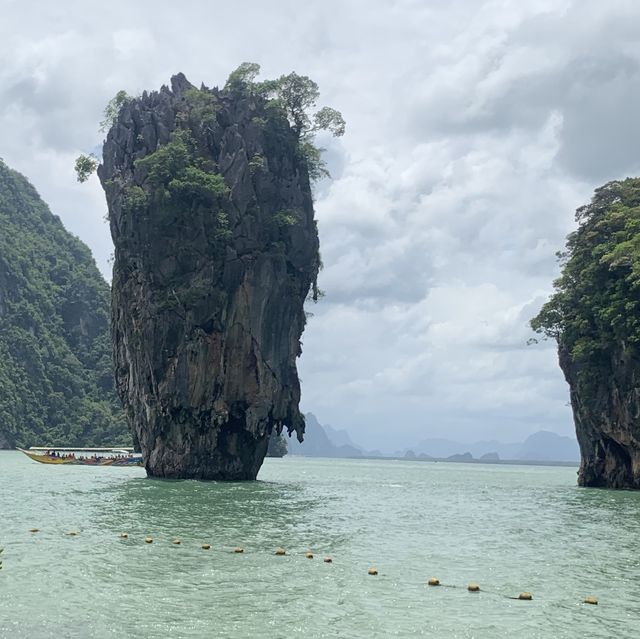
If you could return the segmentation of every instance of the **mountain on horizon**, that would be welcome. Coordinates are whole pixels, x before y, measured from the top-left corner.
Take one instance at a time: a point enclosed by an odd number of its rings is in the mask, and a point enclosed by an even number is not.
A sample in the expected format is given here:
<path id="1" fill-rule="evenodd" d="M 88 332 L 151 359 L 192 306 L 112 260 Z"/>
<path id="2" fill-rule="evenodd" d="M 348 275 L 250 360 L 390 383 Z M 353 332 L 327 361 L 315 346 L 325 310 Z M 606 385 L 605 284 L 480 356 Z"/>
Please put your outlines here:
<path id="1" fill-rule="evenodd" d="M 409 459 L 450 459 L 454 461 L 474 460 L 495 461 L 502 460 L 560 462 L 577 462 L 581 459 L 576 439 L 552 432 L 543 430 L 532 433 L 522 442 L 505 443 L 495 440 L 484 440 L 468 443 L 442 438 L 432 438 L 421 440 L 416 446 L 399 451 L 392 455 L 384 455 L 378 451 L 369 451 L 353 442 L 347 430 L 334 428 L 328 425 L 322 425 L 313 413 L 306 413 L 305 441 L 301 444 L 294 438 L 287 439 L 289 454 L 312 457 L 380 457 L 391 456 Z"/>
<path id="2" fill-rule="evenodd" d="M 438 438 L 421 440 L 415 447 L 411 448 L 416 454 L 425 454 L 432 457 L 445 458 L 465 452 L 470 452 L 474 458 L 479 459 L 488 455 L 497 454 L 501 460 L 575 462 L 580 460 L 579 446 L 576 439 L 568 436 L 562 436 L 550 431 L 541 430 L 533 433 L 526 438 L 524 442 L 503 443 L 496 440 L 480 441 L 470 443 Z"/>
<path id="3" fill-rule="evenodd" d="M 331 457 L 344 458 L 359 457 L 363 456 L 363 451 L 353 443 L 346 431 L 342 430 L 336 430 L 328 426 L 321 425 L 313 413 L 307 413 L 305 417 L 306 423 L 304 440 L 301 444 L 295 437 L 287 438 L 288 454 L 312 457 Z"/>

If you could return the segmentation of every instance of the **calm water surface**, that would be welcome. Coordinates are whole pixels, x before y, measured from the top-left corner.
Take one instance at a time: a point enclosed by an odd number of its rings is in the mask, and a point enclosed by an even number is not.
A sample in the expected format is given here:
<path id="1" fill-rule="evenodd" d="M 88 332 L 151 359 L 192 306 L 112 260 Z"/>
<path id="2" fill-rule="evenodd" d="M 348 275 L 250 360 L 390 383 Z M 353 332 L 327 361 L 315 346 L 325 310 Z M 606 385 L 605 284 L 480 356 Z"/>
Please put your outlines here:
<path id="1" fill-rule="evenodd" d="M 640 637 L 640 493 L 580 489 L 575 486 L 575 468 L 475 465 L 395 461 L 283 459 L 266 461 L 258 482 L 229 484 L 148 480 L 141 469 L 58 467 L 35 464 L 19 453 L 0 452 L 0 546 L 5 547 L 0 578 L 0 637 L 34 639 L 48 637 L 108 638 L 213 637 L 438 637 L 467 638 Z M 509 599 L 524 589 L 534 593 L 531 603 Z M 457 588 L 425 586 L 430 575 Z M 468 593 L 465 585 L 476 580 L 486 592 Z M 585 595 L 598 596 L 599 606 L 583 605 Z M 285 558 L 273 555 L 278 545 L 287 549 Z M 372 565 L 380 571 L 376 578 L 366 574 Z M 325 553 L 333 556 L 333 564 L 322 563 Z M 308 549 L 317 554 L 312 561 L 303 556 Z M 246 550 L 242 555 L 231 552 L 237 544 Z M 169 543 L 176 537 L 183 541 L 179 547 Z M 129 533 L 128 541 L 118 537 L 123 530 Z"/>

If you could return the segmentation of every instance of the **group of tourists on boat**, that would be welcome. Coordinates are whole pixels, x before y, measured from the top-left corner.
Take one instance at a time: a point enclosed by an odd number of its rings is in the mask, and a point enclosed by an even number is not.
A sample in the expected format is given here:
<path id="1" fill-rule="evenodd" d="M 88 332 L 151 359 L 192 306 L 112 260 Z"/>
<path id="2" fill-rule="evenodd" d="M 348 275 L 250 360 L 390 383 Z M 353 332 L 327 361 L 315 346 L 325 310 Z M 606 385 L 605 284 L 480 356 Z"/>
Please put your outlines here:
<path id="1" fill-rule="evenodd" d="M 76 458 L 75 452 L 67 453 L 61 453 L 55 450 L 50 450 L 45 453 L 50 458 L 74 460 L 78 459 L 82 460 L 86 463 L 93 463 L 100 464 L 107 461 L 111 463 L 114 462 L 120 462 L 133 459 L 133 456 L 129 454 L 122 454 L 120 453 L 107 456 L 103 456 L 95 454 L 88 456 L 82 455 Z"/>
<path id="2" fill-rule="evenodd" d="M 73 449 L 67 448 L 61 449 L 38 447 L 33 447 L 28 450 L 18 449 L 34 461 L 47 464 L 81 465 L 96 466 L 143 466 L 142 456 L 126 449 L 119 449 L 101 448 L 97 449 L 85 448 Z"/>
<path id="3" fill-rule="evenodd" d="M 54 450 L 50 450 L 46 451 L 45 455 L 49 457 L 61 459 L 76 459 L 75 453 L 62 453 L 62 454 Z"/>

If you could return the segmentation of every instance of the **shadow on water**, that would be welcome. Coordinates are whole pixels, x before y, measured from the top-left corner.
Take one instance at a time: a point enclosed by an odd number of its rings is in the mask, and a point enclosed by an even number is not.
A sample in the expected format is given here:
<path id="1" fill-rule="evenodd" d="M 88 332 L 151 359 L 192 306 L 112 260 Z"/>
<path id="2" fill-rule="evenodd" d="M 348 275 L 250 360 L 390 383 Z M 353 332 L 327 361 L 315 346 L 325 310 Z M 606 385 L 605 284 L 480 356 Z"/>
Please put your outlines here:
<path id="1" fill-rule="evenodd" d="M 163 536 L 208 539 L 215 543 L 226 545 L 247 544 L 274 546 L 285 542 L 296 543 L 298 537 L 307 537 L 315 532 L 313 523 L 318 521 L 317 510 L 322 507 L 322 501 L 299 483 L 247 482 L 234 482 L 168 481 L 144 478 L 135 478 L 103 489 L 101 497 L 105 506 L 98 515 L 103 528 L 115 533 L 122 531 Z"/>

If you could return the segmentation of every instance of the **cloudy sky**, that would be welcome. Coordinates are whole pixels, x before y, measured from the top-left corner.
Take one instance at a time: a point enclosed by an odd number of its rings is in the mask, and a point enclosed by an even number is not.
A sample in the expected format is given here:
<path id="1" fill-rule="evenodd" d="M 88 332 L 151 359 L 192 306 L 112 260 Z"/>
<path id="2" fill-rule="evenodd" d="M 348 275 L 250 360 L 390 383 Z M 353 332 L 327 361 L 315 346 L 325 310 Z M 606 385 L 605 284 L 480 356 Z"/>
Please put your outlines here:
<path id="1" fill-rule="evenodd" d="M 427 437 L 516 441 L 542 428 L 570 435 L 573 429 L 566 390 L 551 343 L 527 347 L 528 321 L 548 295 L 557 270 L 554 254 L 574 225 L 573 211 L 605 180 L 640 174 L 640 128 L 637 123 L 640 88 L 640 3 L 633 0 L 448 0 L 284 0 L 78 1 L 0 0 L 0 158 L 28 176 L 65 225 L 90 246 L 107 279 L 111 241 L 103 219 L 107 209 L 97 180 L 78 186 L 72 168 L 76 154 L 99 149 L 98 125 L 104 105 L 120 88 L 132 93 L 158 88 L 180 70 L 195 84 L 220 85 L 241 61 L 259 61 L 265 78 L 296 70 L 318 81 L 323 103 L 341 109 L 349 127 L 342 140 L 325 140 L 334 180 L 318 186 L 316 206 L 325 268 L 320 280 L 327 297 L 312 309 L 299 368 L 303 384 L 303 408 L 366 445 L 392 451 Z"/>

